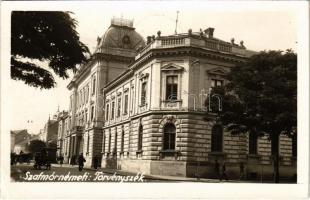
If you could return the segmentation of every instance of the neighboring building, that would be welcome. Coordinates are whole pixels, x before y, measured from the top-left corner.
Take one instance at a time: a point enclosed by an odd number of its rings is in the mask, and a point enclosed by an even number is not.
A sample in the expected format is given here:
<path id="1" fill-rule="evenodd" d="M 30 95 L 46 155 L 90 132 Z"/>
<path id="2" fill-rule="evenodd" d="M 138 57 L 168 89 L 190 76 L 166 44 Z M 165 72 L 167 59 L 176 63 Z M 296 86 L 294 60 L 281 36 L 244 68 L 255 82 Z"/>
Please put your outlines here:
<path id="1" fill-rule="evenodd" d="M 46 142 L 47 145 L 54 143 L 55 144 L 57 143 L 58 127 L 58 123 L 57 119 L 58 117 L 58 113 L 53 116 L 53 119 L 50 119 L 50 116 L 47 122 L 44 127 L 42 134 L 43 141 Z"/>
<path id="2" fill-rule="evenodd" d="M 208 92 L 215 86 L 226 85 L 225 75 L 235 66 L 239 63 L 245 62 L 254 52 L 246 49 L 243 43 L 235 44 L 233 39 L 229 43 L 214 37 L 214 28 L 209 28 L 202 32 L 191 32 L 166 36 L 162 36 L 159 31 L 156 37 L 148 37 L 146 47 L 142 38 L 134 29 L 130 21 L 113 19 L 110 27 L 102 38 L 98 39 L 98 46 L 90 62 L 83 66 L 75 75 L 68 87 L 71 91 L 70 106 L 68 122 L 70 128 L 66 136 L 65 155 L 69 158 L 82 152 L 87 160 L 86 166 L 91 166 L 94 159 L 101 159 L 101 166 L 135 172 L 143 172 L 148 174 L 184 176 L 192 177 L 198 176 L 214 178 L 214 167 L 216 162 L 226 165 L 227 174 L 232 178 L 238 178 L 243 167 L 248 178 L 258 178 L 262 172 L 266 178 L 271 176 L 272 168 L 271 145 L 266 137 L 256 138 L 250 135 L 233 135 L 224 131 L 222 125 L 215 122 L 215 114 L 207 114 L 204 107 Z M 293 176 L 296 172 L 296 141 L 281 135 L 280 142 L 280 152 L 281 158 L 280 171 L 287 176 Z"/>
<path id="3" fill-rule="evenodd" d="M 32 135 L 28 133 L 27 129 L 22 129 L 24 130 L 15 130 L 11 131 L 11 151 L 17 154 L 19 154 L 21 151 L 25 153 L 28 152 L 27 148 L 32 137 Z"/>

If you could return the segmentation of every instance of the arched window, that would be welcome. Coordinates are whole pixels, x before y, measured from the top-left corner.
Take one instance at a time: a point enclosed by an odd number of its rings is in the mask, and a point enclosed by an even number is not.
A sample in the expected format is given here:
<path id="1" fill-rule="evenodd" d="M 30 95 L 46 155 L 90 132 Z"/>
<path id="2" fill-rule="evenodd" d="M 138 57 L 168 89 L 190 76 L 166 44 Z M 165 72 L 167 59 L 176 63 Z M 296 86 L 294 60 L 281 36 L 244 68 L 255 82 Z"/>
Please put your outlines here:
<path id="1" fill-rule="evenodd" d="M 176 128 L 174 124 L 168 123 L 170 124 L 167 124 L 164 128 L 164 140 L 163 149 L 166 150 L 175 150 L 176 131 Z"/>
<path id="2" fill-rule="evenodd" d="M 143 126 L 141 125 L 139 126 L 138 141 L 138 150 L 142 150 L 142 146 L 143 136 Z"/>
<path id="3" fill-rule="evenodd" d="M 257 153 L 257 144 L 258 138 L 256 134 L 252 132 L 250 132 L 249 135 L 249 154 L 251 154 L 256 155 Z"/>
<path id="4" fill-rule="evenodd" d="M 215 124 L 217 125 L 214 125 L 212 129 L 211 142 L 211 151 L 214 152 L 222 152 L 223 140 L 223 127 L 221 125 Z"/>

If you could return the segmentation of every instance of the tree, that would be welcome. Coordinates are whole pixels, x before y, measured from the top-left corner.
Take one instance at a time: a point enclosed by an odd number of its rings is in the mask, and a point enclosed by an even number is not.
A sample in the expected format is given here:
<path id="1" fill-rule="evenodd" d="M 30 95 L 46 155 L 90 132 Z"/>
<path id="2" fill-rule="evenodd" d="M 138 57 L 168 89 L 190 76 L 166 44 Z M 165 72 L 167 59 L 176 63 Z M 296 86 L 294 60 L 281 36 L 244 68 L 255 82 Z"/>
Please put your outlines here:
<path id="1" fill-rule="evenodd" d="M 79 41 L 79 36 L 76 31 L 77 21 L 70 17 L 70 12 L 48 11 L 13 11 L 11 15 L 11 78 L 15 80 L 20 80 L 31 86 L 48 89 L 54 87 L 56 83 L 52 74 L 51 71 L 60 77 L 64 79 L 69 77 L 68 70 L 75 71 L 78 64 L 80 64 L 86 61 L 89 50 L 83 43 Z M 44 69 L 43 62 L 48 62 L 48 66 L 50 70 Z"/>
<path id="2" fill-rule="evenodd" d="M 261 52 L 253 56 L 245 63 L 233 68 L 227 77 L 229 83 L 223 88 L 218 88 L 214 91 L 223 96 L 223 111 L 218 113 L 218 118 L 228 131 L 231 131 L 232 134 L 249 133 L 253 134 L 258 137 L 264 135 L 271 139 L 272 153 L 274 164 L 274 182 L 279 183 L 279 137 L 281 133 L 290 137 L 297 137 L 297 55 L 289 49 L 286 52 L 276 51 Z"/>
<path id="3" fill-rule="evenodd" d="M 30 143 L 28 147 L 29 152 L 33 154 L 37 152 L 41 152 L 46 146 L 46 143 L 44 141 L 38 140 L 34 140 L 30 141 Z"/>

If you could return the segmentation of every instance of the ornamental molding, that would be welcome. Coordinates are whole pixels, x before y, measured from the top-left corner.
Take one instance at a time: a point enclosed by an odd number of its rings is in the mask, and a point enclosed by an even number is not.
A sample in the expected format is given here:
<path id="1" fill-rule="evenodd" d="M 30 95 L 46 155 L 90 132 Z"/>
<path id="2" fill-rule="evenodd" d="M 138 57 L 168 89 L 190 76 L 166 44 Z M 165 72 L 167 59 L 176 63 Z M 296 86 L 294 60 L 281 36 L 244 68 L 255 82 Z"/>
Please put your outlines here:
<path id="1" fill-rule="evenodd" d="M 183 71 L 184 69 L 185 68 L 181 66 L 174 63 L 171 63 L 167 64 L 161 67 L 161 70 L 164 71 Z"/>
<path id="2" fill-rule="evenodd" d="M 228 74 L 228 71 L 220 67 L 218 67 L 205 71 L 209 74 L 224 76 Z"/>

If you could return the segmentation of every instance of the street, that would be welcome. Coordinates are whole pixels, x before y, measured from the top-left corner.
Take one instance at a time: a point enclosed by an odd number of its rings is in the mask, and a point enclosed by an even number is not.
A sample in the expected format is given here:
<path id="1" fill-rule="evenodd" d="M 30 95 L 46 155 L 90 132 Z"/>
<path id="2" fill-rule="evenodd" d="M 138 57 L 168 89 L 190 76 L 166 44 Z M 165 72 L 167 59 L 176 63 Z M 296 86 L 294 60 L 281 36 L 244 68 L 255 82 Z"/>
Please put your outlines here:
<path id="1" fill-rule="evenodd" d="M 41 170 L 33 169 L 33 163 L 29 164 L 18 164 L 11 167 L 11 180 L 17 182 L 157 182 L 161 180 L 158 180 L 146 178 L 141 174 L 119 174 L 115 172 L 106 172 L 102 169 L 95 170 L 86 168 L 81 171 L 78 170 L 78 166 L 73 166 L 65 165 L 61 166 L 58 164 L 52 164 L 51 170 L 47 170 L 43 167 Z"/>

